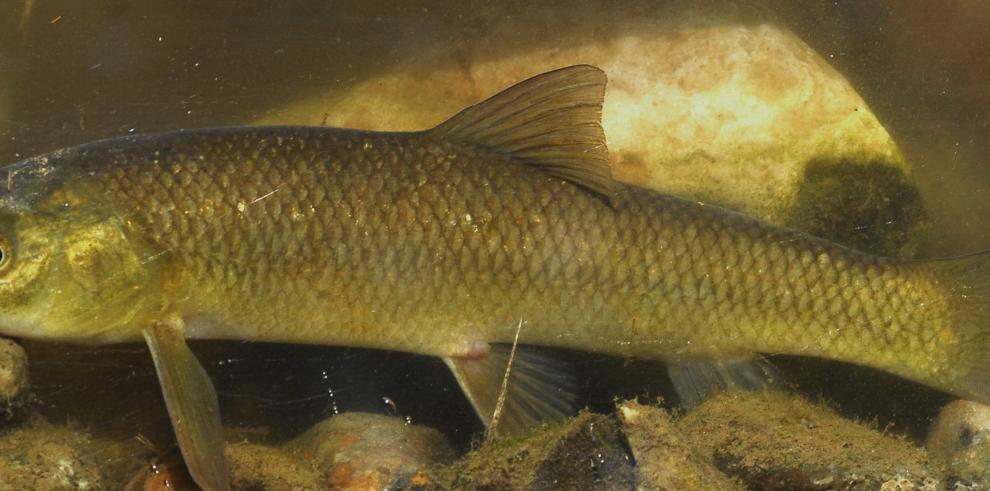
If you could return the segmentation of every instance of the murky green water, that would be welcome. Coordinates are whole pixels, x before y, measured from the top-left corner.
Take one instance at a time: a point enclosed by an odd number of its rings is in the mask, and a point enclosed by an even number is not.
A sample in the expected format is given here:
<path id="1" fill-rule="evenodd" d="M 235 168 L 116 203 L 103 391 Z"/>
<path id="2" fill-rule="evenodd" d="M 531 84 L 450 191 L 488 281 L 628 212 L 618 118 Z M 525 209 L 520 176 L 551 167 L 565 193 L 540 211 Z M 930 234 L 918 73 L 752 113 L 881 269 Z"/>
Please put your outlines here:
<path id="1" fill-rule="evenodd" d="M 47 151 L 100 138 L 170 129 L 238 125 L 283 114 L 284 109 L 320 93 L 325 101 L 431 52 L 456 46 L 465 65 L 594 41 L 607 44 L 630 34 L 656 33 L 658 37 L 707 26 L 773 24 L 790 29 L 847 78 L 884 125 L 911 165 L 931 223 L 932 239 L 924 256 L 967 253 L 990 247 L 990 66 L 984 50 L 990 42 L 990 7 L 981 2 L 788 2 L 587 2 L 507 3 L 389 2 L 253 1 L 183 2 L 0 0 L 0 162 L 6 163 Z M 228 424 L 263 429 L 279 441 L 338 411 L 362 410 L 413 418 L 415 422 L 440 427 L 464 450 L 481 427 L 440 361 L 395 353 L 313 347 L 276 346 L 226 342 L 194 345 L 216 382 Z M 148 354 L 140 345 L 89 349 L 30 343 L 33 401 L 13 422 L 35 411 L 55 422 L 73 420 L 98 434 L 127 439 L 140 433 L 159 447 L 170 446 L 171 435 Z M 897 433 L 923 439 L 927 425 L 947 396 L 892 377 L 818 361 L 781 358 L 780 363 L 805 392 L 834 400 L 842 413 L 887 424 Z M 585 402 L 595 410 L 610 411 L 613 396 L 671 395 L 662 366 L 574 354 L 585 385 Z M 421 66 L 423 75 L 449 66 Z M 482 34 L 500 42 L 477 44 Z M 554 67 L 533 66 L 533 74 Z M 333 113 L 331 106 L 314 110 Z"/>

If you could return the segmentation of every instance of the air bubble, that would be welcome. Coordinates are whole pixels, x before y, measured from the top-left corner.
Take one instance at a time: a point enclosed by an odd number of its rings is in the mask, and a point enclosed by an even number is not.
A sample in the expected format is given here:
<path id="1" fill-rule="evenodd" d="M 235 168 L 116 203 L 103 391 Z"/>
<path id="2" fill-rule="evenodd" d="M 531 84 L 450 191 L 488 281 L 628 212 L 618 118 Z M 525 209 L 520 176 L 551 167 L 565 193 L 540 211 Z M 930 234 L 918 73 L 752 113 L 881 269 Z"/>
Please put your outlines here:
<path id="1" fill-rule="evenodd" d="M 394 416 L 398 415 L 397 407 L 394 401 L 387 396 L 383 396 L 381 399 L 383 403 L 388 411 L 390 415 Z"/>

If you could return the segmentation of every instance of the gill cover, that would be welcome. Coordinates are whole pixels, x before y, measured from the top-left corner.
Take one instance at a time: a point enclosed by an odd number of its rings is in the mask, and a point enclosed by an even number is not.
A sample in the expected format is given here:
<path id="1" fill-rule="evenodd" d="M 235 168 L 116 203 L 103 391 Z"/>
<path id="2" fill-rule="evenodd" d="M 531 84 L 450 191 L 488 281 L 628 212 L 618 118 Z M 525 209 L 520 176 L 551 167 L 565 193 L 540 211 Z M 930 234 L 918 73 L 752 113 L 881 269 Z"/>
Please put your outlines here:
<path id="1" fill-rule="evenodd" d="M 88 197 L 95 193 L 54 191 L 39 199 L 24 203 L 6 199 L 0 205 L 0 240 L 8 244 L 6 264 L 0 264 L 0 332 L 17 336 L 83 343 L 105 343 L 140 340 L 140 329 L 147 325 L 149 315 L 157 306 L 153 299 L 159 274 L 156 264 L 147 264 L 145 250 L 128 232 L 126 223 L 95 199 Z"/>

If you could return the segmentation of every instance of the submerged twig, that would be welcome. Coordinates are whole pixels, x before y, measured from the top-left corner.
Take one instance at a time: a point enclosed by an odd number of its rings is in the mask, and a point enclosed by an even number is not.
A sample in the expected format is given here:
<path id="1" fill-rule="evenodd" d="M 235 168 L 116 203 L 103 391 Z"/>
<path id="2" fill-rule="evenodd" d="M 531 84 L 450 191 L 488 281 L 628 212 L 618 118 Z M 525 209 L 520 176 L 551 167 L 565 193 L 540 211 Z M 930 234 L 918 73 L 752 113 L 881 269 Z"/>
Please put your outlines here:
<path id="1" fill-rule="evenodd" d="M 516 351 L 521 330 L 524 321 L 520 319 L 517 327 L 512 346 L 500 389 L 494 412 L 489 426 L 486 432 L 485 439 L 486 444 L 490 443 L 494 440 L 498 423 L 503 410 L 508 387 L 509 378 Z"/>

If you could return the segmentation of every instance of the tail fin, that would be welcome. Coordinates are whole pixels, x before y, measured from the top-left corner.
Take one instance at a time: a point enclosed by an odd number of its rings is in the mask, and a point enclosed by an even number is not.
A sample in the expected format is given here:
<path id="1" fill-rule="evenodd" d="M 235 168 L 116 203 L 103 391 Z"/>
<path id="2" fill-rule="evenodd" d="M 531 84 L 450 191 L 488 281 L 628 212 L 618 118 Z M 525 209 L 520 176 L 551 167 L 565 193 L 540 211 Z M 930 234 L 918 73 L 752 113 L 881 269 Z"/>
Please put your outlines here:
<path id="1" fill-rule="evenodd" d="M 938 279 L 948 293 L 952 322 L 952 333 L 956 340 L 954 349 L 950 353 L 949 365 L 946 375 L 950 375 L 945 389 L 962 397 L 990 405 L 990 250 L 954 259 L 927 262 L 938 272 Z"/>

